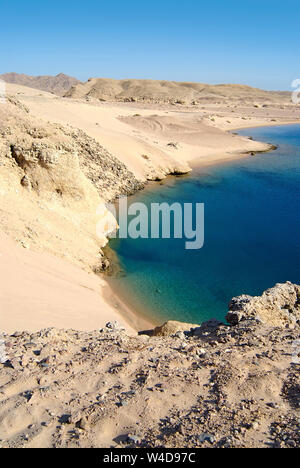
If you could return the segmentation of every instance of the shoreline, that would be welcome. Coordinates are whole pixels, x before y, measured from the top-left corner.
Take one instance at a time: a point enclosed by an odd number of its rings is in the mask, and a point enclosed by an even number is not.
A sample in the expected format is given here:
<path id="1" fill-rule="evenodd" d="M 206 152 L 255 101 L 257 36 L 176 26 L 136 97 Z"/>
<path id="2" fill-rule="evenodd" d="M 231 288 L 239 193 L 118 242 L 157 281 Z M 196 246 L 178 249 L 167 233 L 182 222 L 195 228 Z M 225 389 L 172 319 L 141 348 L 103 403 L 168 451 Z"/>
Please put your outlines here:
<path id="1" fill-rule="evenodd" d="M 134 329 L 137 333 L 151 330 L 162 323 L 154 321 L 152 321 L 150 317 L 144 315 L 133 306 L 125 295 L 124 295 L 118 291 L 117 293 L 113 285 L 113 282 L 106 278 L 106 291 L 103 295 L 104 300 L 112 307 L 116 310 L 131 329 Z"/>
<path id="2" fill-rule="evenodd" d="M 107 322 L 117 320 L 124 326 L 124 320 L 132 332 L 146 328 L 153 324 L 146 303 L 137 301 L 138 308 L 131 307 L 131 297 L 121 285 L 117 288 L 103 275 L 93 274 L 101 271 L 103 259 L 101 249 L 107 242 L 104 230 L 101 239 L 95 229 L 98 219 L 97 207 L 133 185 L 135 194 L 145 185 L 144 189 L 153 191 L 178 177 L 188 177 L 190 170 L 197 168 L 205 172 L 205 167 L 228 164 L 264 150 L 271 149 L 270 145 L 230 134 L 236 129 L 288 125 L 294 125 L 295 108 L 279 109 L 237 109 L 237 105 L 215 106 L 184 110 L 179 107 L 125 104 L 116 106 L 111 104 L 103 105 L 63 99 L 33 89 L 9 85 L 9 98 L 3 108 L 3 121 L 7 122 L 8 130 L 4 136 L 4 157 L 0 164 L 4 213 L 1 224 L 2 230 L 20 246 L 43 255 L 38 263 L 47 264 L 47 253 L 55 264 L 55 276 L 52 269 L 46 272 L 51 278 L 41 297 L 33 272 L 26 290 L 32 290 L 30 301 L 35 300 L 34 307 L 28 307 L 28 297 L 24 302 L 22 290 L 16 291 L 13 273 L 10 279 L 9 301 L 19 301 L 22 306 L 8 304 L 7 312 L 13 320 L 11 325 L 21 329 L 34 319 L 34 329 L 46 326 L 73 326 L 81 330 L 104 327 Z M 55 171 L 49 166 L 42 166 L 37 172 L 38 161 L 24 174 L 23 162 L 19 161 L 16 165 L 11 158 L 11 143 L 17 144 L 25 138 L 32 142 L 41 137 L 46 148 L 60 147 L 67 148 L 64 153 L 55 154 Z M 61 304 L 67 294 L 63 281 L 63 272 L 70 269 L 70 265 L 76 266 L 83 272 L 90 273 L 75 284 L 71 278 L 68 287 L 78 287 L 66 305 Z M 30 260 L 31 254 L 23 250 L 22 258 Z M 54 257 L 63 260 L 59 274 L 59 261 L 55 262 Z M 25 132 L 24 121 L 30 130 L 30 136 Z M 23 259 L 17 270 L 24 271 Z M 27 317 L 21 315 L 26 305 Z M 78 276 L 73 269 L 69 276 Z M 268 121 L 262 122 L 262 112 Z M 37 182 L 40 188 L 38 192 L 34 188 Z M 33 148 L 29 156 L 36 156 Z M 269 122 L 272 117 L 276 118 L 277 122 Z M 54 293 L 49 285 L 50 280 L 53 285 Z M 22 143 L 22 149 L 26 150 L 26 145 Z M 59 304 L 54 306 L 55 297 Z"/>
<path id="3" fill-rule="evenodd" d="M 116 291 L 116 286 L 113 281 L 118 277 L 119 274 L 122 275 L 123 271 L 120 265 L 119 259 L 115 251 L 110 247 L 109 243 L 103 249 L 105 257 L 110 261 L 110 268 L 107 273 L 101 275 L 107 286 L 107 294 L 105 298 L 111 307 L 116 308 L 118 312 L 128 324 L 132 328 L 139 332 L 152 329 L 161 324 L 148 314 L 140 312 L 137 307 L 133 305 L 128 297 L 124 292 Z"/>
<path id="4" fill-rule="evenodd" d="M 294 125 L 300 125 L 300 121 L 298 120 L 296 121 L 286 122 L 280 121 L 282 122 L 268 122 L 267 124 L 263 123 L 259 124 L 242 126 L 240 127 L 236 127 L 236 126 L 229 130 L 231 133 L 231 131 L 240 130 L 245 130 L 249 128 L 249 129 L 267 127 L 285 126 Z"/>
<path id="5" fill-rule="evenodd" d="M 144 315 L 133 306 L 125 295 L 116 290 L 113 284 L 113 281 L 110 281 L 107 276 L 103 275 L 102 277 L 110 291 L 109 295 L 106 299 L 111 306 L 117 307 L 120 314 L 130 327 L 134 328 L 138 332 L 144 330 L 153 328 L 160 324 L 144 313 Z M 271 147 L 265 151 L 256 151 L 254 156 L 252 156 L 250 152 L 245 153 L 239 152 L 233 153 L 224 158 L 217 158 L 213 161 L 203 161 L 203 157 L 193 159 L 188 162 L 192 170 L 221 165 L 237 160 L 244 159 L 245 157 L 254 157 L 258 154 L 263 154 L 278 149 L 271 144 L 267 144 Z M 164 184 L 164 183 L 168 178 L 187 177 L 189 176 L 190 172 L 188 174 L 176 175 L 170 174 L 160 181 L 148 181 L 142 191 L 155 189 Z M 247 127 L 235 128 L 228 132 L 245 129 L 281 126 L 294 125 L 300 125 L 299 121 L 291 123 L 271 123 L 268 125 L 259 125 Z M 110 247 L 108 242 L 108 247 L 113 254 L 107 258 L 116 266 L 115 260 L 111 258 L 115 256 L 117 261 L 117 256 L 113 250 Z M 136 195 L 138 192 L 131 195 Z"/>

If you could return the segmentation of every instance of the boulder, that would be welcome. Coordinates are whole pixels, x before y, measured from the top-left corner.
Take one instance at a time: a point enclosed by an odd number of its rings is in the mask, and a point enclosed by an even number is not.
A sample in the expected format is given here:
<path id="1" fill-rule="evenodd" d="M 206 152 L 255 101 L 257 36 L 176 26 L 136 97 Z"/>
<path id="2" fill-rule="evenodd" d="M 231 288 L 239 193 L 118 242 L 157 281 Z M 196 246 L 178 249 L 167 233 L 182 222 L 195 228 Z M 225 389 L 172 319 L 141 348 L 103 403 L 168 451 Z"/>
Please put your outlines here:
<path id="1" fill-rule="evenodd" d="M 153 336 L 170 336 L 175 335 L 179 332 L 190 332 L 191 329 L 199 327 L 199 325 L 191 324 L 175 321 L 167 321 L 161 326 L 156 327 L 153 332 Z"/>
<path id="2" fill-rule="evenodd" d="M 294 326 L 300 319 L 300 286 L 288 282 L 283 284 L 277 284 L 272 288 L 267 290 L 260 296 L 241 295 L 232 299 L 229 305 L 229 310 L 226 318 L 229 324 L 234 326 L 245 320 L 255 320 L 273 326 Z"/>

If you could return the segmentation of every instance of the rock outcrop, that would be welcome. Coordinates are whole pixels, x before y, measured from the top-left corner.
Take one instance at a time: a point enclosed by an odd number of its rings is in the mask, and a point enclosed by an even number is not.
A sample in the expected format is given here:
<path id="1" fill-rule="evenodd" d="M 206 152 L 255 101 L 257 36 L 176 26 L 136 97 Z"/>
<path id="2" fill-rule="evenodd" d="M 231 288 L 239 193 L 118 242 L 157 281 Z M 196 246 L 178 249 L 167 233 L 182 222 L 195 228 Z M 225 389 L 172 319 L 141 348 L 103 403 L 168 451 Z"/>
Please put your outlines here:
<path id="1" fill-rule="evenodd" d="M 257 320 L 270 325 L 277 326 L 285 326 L 294 327 L 296 323 L 300 321 L 300 287 L 289 282 L 282 284 L 278 284 L 274 287 L 264 292 L 262 296 L 254 297 L 247 295 L 243 295 L 232 299 L 229 305 L 229 311 L 226 318 L 231 325 L 235 325 L 245 320 Z"/>
<path id="2" fill-rule="evenodd" d="M 155 328 L 153 332 L 153 335 L 162 337 L 175 335 L 177 333 L 181 333 L 190 331 L 192 328 L 199 327 L 199 325 L 194 325 L 181 322 L 177 321 L 167 321 L 162 325 Z"/>
<path id="3" fill-rule="evenodd" d="M 8 97 L 7 102 L 0 107 L 0 194 L 3 201 L 0 207 L 0 227 L 22 245 L 32 246 L 36 249 L 50 252 L 70 260 L 94 271 L 102 268 L 103 260 L 100 249 L 107 243 L 107 234 L 118 226 L 105 206 L 105 202 L 123 194 L 131 194 L 143 186 L 123 164 L 92 138 L 81 131 L 70 127 L 66 128 L 58 124 L 42 123 L 31 116 L 27 108 L 14 97 Z M 102 232 L 97 228 L 101 225 Z"/>

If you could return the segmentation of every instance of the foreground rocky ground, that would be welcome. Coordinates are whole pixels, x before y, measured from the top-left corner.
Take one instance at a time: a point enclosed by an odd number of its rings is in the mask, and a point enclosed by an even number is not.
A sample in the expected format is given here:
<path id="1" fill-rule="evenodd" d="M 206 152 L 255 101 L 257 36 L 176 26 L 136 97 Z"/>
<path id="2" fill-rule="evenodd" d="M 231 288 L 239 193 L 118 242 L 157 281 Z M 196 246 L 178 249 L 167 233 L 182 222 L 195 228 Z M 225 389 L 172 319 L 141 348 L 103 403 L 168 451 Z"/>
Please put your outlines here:
<path id="1" fill-rule="evenodd" d="M 0 346 L 0 443 L 2 447 L 276 447 L 290 448 L 300 447 L 300 355 L 300 287 L 287 282 L 270 290 L 260 298 L 243 297 L 232 300 L 228 317 L 231 326 L 213 321 L 205 323 L 200 327 L 170 321 L 148 334 L 130 336 L 115 323 L 108 323 L 106 328 L 88 333 L 71 330 L 46 329 L 37 333 L 17 332 L 10 336 L 4 334 Z"/>

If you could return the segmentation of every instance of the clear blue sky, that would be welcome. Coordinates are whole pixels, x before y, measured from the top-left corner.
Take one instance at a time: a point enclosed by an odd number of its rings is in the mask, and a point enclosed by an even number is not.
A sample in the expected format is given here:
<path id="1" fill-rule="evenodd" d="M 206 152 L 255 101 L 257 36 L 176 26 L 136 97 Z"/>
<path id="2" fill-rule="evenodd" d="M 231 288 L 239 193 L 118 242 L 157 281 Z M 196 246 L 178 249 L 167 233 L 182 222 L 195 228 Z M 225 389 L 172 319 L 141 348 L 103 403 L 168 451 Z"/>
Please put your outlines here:
<path id="1" fill-rule="evenodd" d="M 300 2 L 288 0 L 226 0 L 220 1 L 180 0 L 81 0 L 43 0 L 0 0 L 0 73 L 12 71 L 34 75 L 65 73 L 85 80 L 91 77 L 130 78 L 144 78 L 215 83 L 243 83 L 267 89 L 289 90 L 291 81 L 300 77 Z"/>

